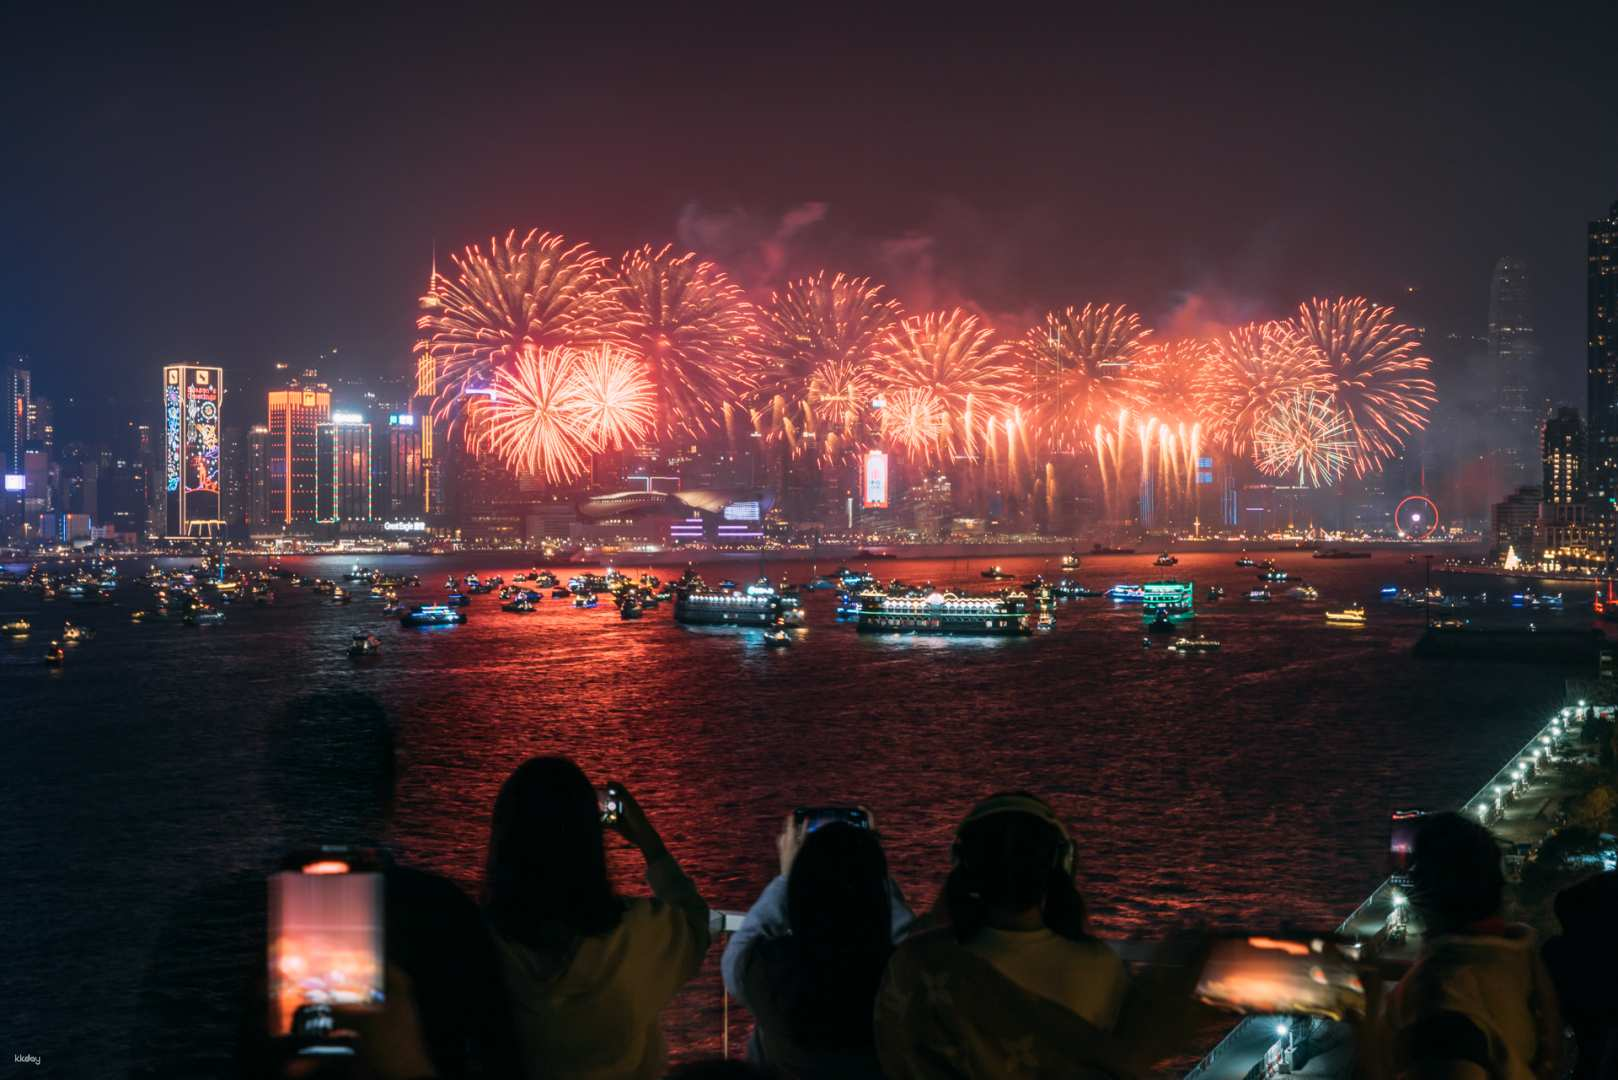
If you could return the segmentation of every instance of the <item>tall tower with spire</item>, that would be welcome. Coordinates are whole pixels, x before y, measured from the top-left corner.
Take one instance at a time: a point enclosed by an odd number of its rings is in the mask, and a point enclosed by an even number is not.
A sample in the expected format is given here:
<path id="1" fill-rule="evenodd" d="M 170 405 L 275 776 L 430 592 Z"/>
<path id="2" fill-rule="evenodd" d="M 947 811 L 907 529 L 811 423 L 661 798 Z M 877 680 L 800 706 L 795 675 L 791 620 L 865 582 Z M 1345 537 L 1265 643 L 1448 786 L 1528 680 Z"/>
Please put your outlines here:
<path id="1" fill-rule="evenodd" d="M 437 272 L 435 249 L 427 291 L 418 299 L 417 338 L 413 350 L 416 379 L 415 395 L 411 402 L 421 438 L 421 476 L 424 513 L 430 518 L 441 516 L 448 508 L 444 481 L 445 431 L 436 430 L 431 406 L 438 390 L 438 371 L 431 345 L 437 319 L 443 307 L 440 291 L 441 280 Z"/>

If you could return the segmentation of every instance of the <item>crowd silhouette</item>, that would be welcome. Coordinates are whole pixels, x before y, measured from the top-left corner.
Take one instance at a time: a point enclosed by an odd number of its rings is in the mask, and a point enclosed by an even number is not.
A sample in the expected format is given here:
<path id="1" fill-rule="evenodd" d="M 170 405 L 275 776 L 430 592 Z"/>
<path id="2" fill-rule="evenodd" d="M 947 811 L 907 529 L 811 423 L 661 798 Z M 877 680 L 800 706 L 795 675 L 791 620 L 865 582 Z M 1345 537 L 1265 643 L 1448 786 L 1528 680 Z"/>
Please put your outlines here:
<path id="1" fill-rule="evenodd" d="M 720 966 L 726 990 L 753 1018 L 745 1059 L 670 1063 L 660 1014 L 704 965 L 722 925 L 624 782 L 596 783 L 569 759 L 552 755 L 520 763 L 495 800 L 479 901 L 447 879 L 379 857 L 385 917 L 385 992 L 378 1003 L 332 1002 L 316 1025 L 287 1034 L 270 1030 L 263 875 L 249 875 L 188 901 L 159 946 L 140 1001 L 133 1076 L 435 1078 L 888 1078 L 1136 1076 L 1186 1048 L 1211 1019 L 1198 977 L 1211 938 L 1189 931 L 1160 944 L 1148 961 L 1126 964 L 1114 946 L 1091 935 L 1076 879 L 1079 846 L 1054 808 L 1031 792 L 994 793 L 969 809 L 954 832 L 944 888 L 918 918 L 890 875 L 881 835 L 869 810 L 827 822 L 789 812 L 776 840 L 780 870 L 724 940 Z M 1456 813 L 1424 817 L 1415 835 L 1408 894 L 1422 931 L 1414 961 L 1394 966 L 1363 955 L 1363 1010 L 1343 1019 L 1355 1049 L 1340 1075 L 1426 1078 L 1618 1076 L 1618 872 L 1597 873 L 1557 896 L 1561 934 L 1542 944 L 1530 928 L 1504 920 L 1501 848 L 1486 828 Z M 393 729 L 377 703 L 359 694 L 299 698 L 271 725 L 267 749 L 281 836 L 291 850 L 334 842 L 381 852 L 394 797 Z M 649 896 L 622 893 L 609 870 L 609 844 L 628 843 L 643 856 Z M 200 972 L 233 972 L 241 992 L 223 1005 L 174 996 Z M 221 1057 L 206 1033 L 229 1027 L 231 1050 Z"/>

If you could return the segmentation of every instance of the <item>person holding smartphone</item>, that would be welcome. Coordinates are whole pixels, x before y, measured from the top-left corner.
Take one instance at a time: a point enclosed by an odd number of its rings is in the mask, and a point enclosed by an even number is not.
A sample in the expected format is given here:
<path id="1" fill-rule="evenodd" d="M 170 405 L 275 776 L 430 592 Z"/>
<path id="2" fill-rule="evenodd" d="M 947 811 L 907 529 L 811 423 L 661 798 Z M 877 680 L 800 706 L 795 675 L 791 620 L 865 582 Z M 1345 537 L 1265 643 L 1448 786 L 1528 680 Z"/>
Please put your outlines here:
<path id="1" fill-rule="evenodd" d="M 484 906 L 511 1002 L 522 1076 L 537 1078 L 652 1078 L 663 1074 L 668 1051 L 659 1027 L 659 1014 L 680 988 L 696 974 L 709 944 L 708 906 L 672 856 L 632 794 L 622 784 L 609 784 L 605 801 L 574 762 L 557 756 L 525 761 L 504 784 L 495 802 L 484 887 Z M 653 898 L 619 897 L 607 872 L 603 817 L 611 818 L 611 828 L 643 853 Z"/>
<path id="2" fill-rule="evenodd" d="M 728 992 L 753 1013 L 756 1023 L 747 1048 L 750 1060 L 801 1080 L 813 1077 L 882 1077 L 871 1024 L 875 995 L 892 950 L 914 919 L 889 874 L 885 855 L 866 811 L 843 813 L 813 829 L 821 818 L 805 814 L 789 815 L 777 840 L 780 870 L 748 912 L 743 925 L 728 941 L 721 966 Z"/>

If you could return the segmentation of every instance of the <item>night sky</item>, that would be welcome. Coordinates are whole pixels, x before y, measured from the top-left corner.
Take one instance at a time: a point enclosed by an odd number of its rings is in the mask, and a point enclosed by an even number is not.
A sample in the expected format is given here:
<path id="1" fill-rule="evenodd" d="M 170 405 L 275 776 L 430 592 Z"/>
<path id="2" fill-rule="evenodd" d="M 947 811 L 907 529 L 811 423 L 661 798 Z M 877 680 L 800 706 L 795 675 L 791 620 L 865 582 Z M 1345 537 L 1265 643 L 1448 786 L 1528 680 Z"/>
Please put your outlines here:
<path id="1" fill-rule="evenodd" d="M 1282 314 L 1311 293 L 1359 292 L 1407 306 L 1413 322 L 1481 333 L 1493 260 L 1511 252 L 1533 263 L 1548 383 L 1582 404 L 1584 224 L 1618 198 L 1618 7 L 1589 13 L 1524 4 L 1496 12 L 1304 14 L 1290 8 L 1225 15 L 1154 4 L 1149 13 L 1055 20 L 1002 5 L 975 5 L 969 20 L 813 5 L 784 13 L 707 7 L 700 21 L 676 20 L 677 4 L 645 17 L 621 5 L 588 6 L 530 5 L 520 17 L 439 5 L 423 18 L 219 17 L 216 10 L 0 17 L 0 78 L 6 103 L 0 146 L 0 351 L 30 353 L 41 392 L 150 397 L 160 361 L 210 361 L 257 382 L 276 359 L 302 366 L 336 347 L 332 376 L 402 371 L 430 257 L 516 226 L 555 229 L 613 255 L 646 241 L 696 246 L 763 293 L 786 275 L 825 266 L 885 279 L 908 308 L 967 302 L 1013 332 L 1051 306 L 1097 299 L 1128 302 L 1164 330 Z"/>

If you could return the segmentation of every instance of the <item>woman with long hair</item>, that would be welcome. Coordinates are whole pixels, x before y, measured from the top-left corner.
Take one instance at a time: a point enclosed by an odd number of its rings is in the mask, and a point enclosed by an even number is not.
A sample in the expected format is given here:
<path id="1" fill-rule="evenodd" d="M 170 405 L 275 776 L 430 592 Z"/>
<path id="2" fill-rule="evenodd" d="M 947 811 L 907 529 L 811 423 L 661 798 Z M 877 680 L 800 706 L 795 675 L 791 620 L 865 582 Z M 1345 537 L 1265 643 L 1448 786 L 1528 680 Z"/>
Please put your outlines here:
<path id="1" fill-rule="evenodd" d="M 662 1008 L 697 971 L 709 942 L 708 909 L 631 794 L 616 782 L 606 789 L 616 805 L 610 826 L 643 853 L 654 898 L 619 897 L 607 871 L 602 810 L 596 788 L 570 759 L 544 756 L 524 762 L 503 785 L 494 808 L 484 888 L 484 911 L 494 936 L 511 1002 L 524 1076 L 533 1078 L 658 1077 L 664 1069 L 668 1052 L 657 1023 Z"/>
<path id="2" fill-rule="evenodd" d="M 825 1077 L 881 1077 L 873 1035 L 873 1005 L 895 941 L 913 919 L 891 878 L 877 833 L 846 823 L 825 824 L 811 832 L 789 817 L 778 841 L 781 872 L 767 887 L 727 945 L 722 964 L 727 990 L 753 1013 L 756 1022 L 748 1057 L 798 1080 Z"/>

